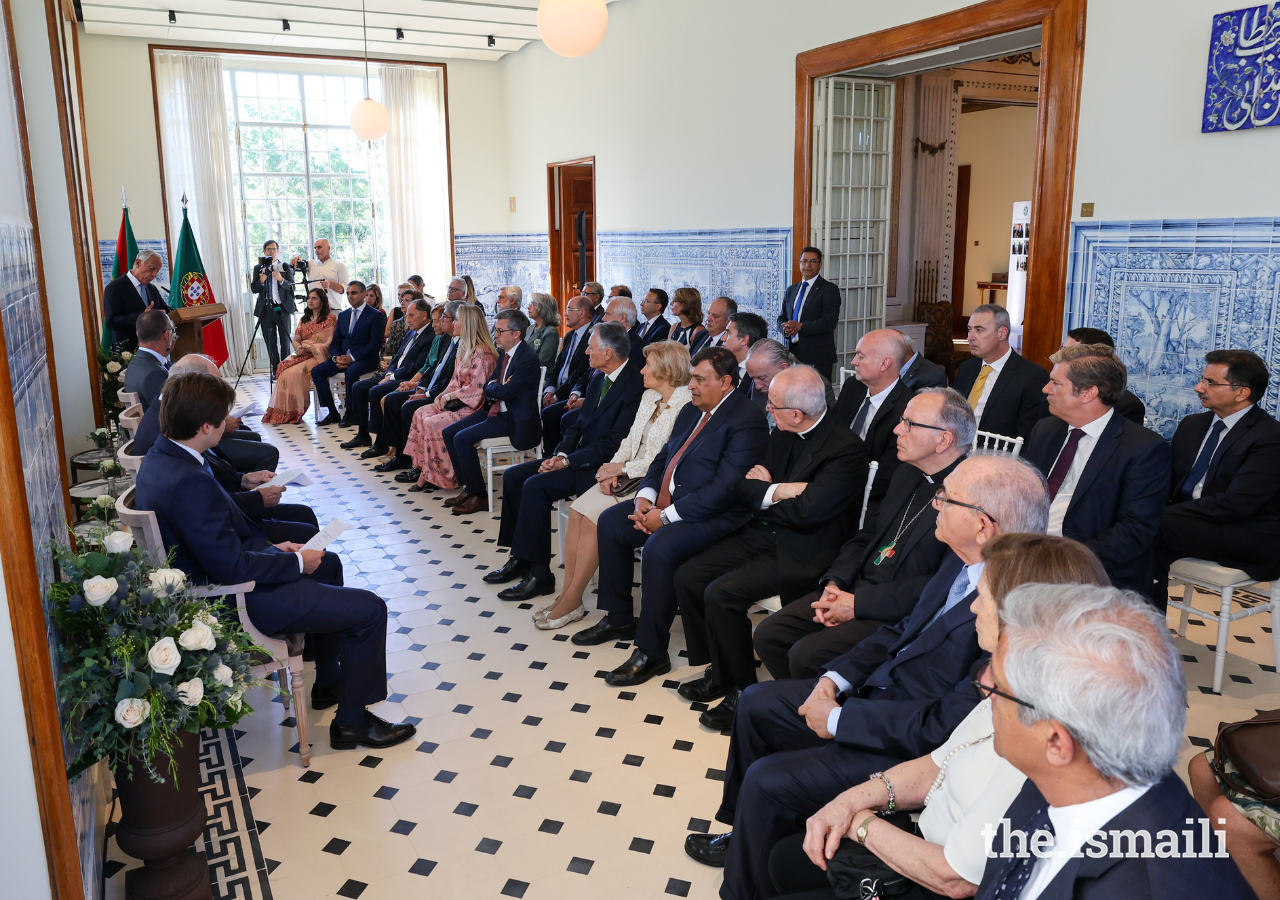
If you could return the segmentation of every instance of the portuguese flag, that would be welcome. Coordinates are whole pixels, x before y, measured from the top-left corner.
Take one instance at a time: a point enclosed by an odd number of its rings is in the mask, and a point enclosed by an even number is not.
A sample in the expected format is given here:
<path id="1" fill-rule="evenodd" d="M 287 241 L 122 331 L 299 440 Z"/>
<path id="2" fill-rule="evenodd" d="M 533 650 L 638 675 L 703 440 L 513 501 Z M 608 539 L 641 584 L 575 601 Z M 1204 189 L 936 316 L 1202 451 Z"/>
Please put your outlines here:
<path id="1" fill-rule="evenodd" d="M 130 268 L 138 253 L 138 247 L 129 220 L 128 209 L 127 205 L 123 207 L 122 216 L 117 242 L 115 259 L 113 265 L 110 280 L 114 280 L 123 276 Z M 114 338 L 113 332 L 106 326 L 104 321 L 101 345 L 102 352 L 109 352 Z"/>
<path id="2" fill-rule="evenodd" d="M 184 206 L 182 228 L 171 271 L 171 291 L 169 301 L 171 308 L 177 308 L 211 304 L 216 302 L 201 259 L 186 211 Z M 222 321 L 212 321 L 205 326 L 202 333 L 205 353 L 221 367 L 229 357 Z"/>

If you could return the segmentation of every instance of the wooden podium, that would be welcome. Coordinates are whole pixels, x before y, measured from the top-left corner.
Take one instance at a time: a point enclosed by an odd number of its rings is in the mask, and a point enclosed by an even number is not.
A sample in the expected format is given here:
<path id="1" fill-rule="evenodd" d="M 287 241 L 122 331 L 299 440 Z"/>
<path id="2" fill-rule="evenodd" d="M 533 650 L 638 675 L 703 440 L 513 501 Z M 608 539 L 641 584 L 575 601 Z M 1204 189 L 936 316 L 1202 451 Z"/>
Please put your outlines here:
<path id="1" fill-rule="evenodd" d="M 202 331 L 208 322 L 222 318 L 227 312 L 225 305 L 216 303 L 173 309 L 169 310 L 169 314 L 177 333 L 177 340 L 170 354 L 171 361 L 175 361 L 190 353 L 204 354 Z"/>

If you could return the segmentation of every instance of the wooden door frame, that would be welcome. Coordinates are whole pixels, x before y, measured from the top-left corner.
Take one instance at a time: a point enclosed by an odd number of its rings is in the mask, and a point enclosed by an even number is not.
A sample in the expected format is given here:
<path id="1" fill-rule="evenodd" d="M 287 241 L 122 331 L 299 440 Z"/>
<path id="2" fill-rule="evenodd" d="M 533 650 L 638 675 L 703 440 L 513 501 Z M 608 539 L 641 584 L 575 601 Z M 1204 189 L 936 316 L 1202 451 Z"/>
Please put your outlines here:
<path id="1" fill-rule="evenodd" d="M 796 59 L 796 110 L 793 197 L 793 240 L 798 247 L 808 243 L 812 173 L 813 79 L 881 62 L 1042 25 L 1042 36 L 1035 176 L 1033 195 L 1032 245 L 1037 251 L 1029 260 L 1023 355 L 1044 366 L 1059 346 L 1064 319 L 1064 306 L 1085 32 L 1086 0 L 990 0 L 973 6 L 800 53 Z M 799 280 L 798 268 L 793 261 L 793 278 Z"/>
<path id="2" fill-rule="evenodd" d="M 556 283 L 556 273 L 560 271 L 562 264 L 561 255 L 555 225 L 556 198 L 555 193 L 555 169 L 577 165 L 588 165 L 592 167 L 592 246 L 596 246 L 596 190 L 598 179 L 598 170 L 596 164 L 595 155 L 564 161 L 547 163 L 549 269 L 551 281 L 549 287 L 554 288 Z M 562 336 L 564 332 L 564 311 L 567 303 L 571 298 L 562 296 L 556 298 L 562 321 L 560 328 Z"/>

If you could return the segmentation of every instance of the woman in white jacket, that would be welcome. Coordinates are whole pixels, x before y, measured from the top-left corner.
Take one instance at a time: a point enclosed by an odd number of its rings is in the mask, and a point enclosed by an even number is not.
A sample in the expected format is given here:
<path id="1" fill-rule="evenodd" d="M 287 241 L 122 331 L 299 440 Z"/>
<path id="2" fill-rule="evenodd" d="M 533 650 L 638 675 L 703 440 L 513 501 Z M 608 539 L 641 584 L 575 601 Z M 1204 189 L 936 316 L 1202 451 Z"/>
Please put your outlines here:
<path id="1" fill-rule="evenodd" d="M 644 348 L 646 360 L 643 370 L 645 391 L 629 432 L 610 461 L 597 470 L 596 484 L 572 503 L 566 538 L 564 590 L 553 605 L 534 612 L 534 624 L 541 630 L 554 630 L 580 620 L 585 616 L 582 597 L 599 562 L 596 527 L 599 516 L 604 510 L 633 495 L 655 457 L 668 440 L 678 413 L 692 399 L 687 386 L 690 379 L 690 355 L 686 346 L 671 341 L 652 343 Z"/>

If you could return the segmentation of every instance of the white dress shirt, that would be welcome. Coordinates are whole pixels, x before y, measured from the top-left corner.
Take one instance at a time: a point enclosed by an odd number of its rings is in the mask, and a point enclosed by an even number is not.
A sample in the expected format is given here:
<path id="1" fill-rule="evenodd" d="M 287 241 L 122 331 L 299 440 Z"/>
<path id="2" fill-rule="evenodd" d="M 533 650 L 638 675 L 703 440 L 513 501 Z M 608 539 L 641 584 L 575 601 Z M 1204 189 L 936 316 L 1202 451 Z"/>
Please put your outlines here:
<path id="1" fill-rule="evenodd" d="M 764 510 L 769 508 L 777 502 L 774 498 L 774 494 L 781 483 L 772 483 L 763 498 L 761 504 L 760 509 Z M 825 410 L 809 428 L 797 433 L 801 439 L 807 439 L 807 435 L 820 424 L 825 417 L 826 413 Z M 773 474 L 781 474 L 779 473 L 770 473 Z"/>
<path id="2" fill-rule="evenodd" d="M 345 295 L 345 287 L 351 280 L 346 265 L 331 256 L 328 260 L 322 263 L 315 259 L 309 260 L 309 266 L 306 278 L 306 287 L 307 291 L 325 281 L 334 281 L 344 286 L 344 290 L 335 291 L 325 286 L 326 291 L 331 309 L 336 312 L 346 306 Z"/>
<path id="3" fill-rule="evenodd" d="M 510 369 L 512 360 L 524 342 L 521 341 L 508 351 L 504 365 L 498 367 L 497 373 L 495 373 L 495 380 L 500 376 L 505 376 L 506 371 Z M 506 401 L 504 400 L 499 402 L 498 408 L 500 413 L 505 413 L 508 409 Z M 501 382 L 504 383 L 509 379 L 509 375 Z"/>
<path id="4" fill-rule="evenodd" d="M 706 349 L 721 346 L 723 340 L 728 330 L 720 332 L 720 334 L 711 336 L 702 349 Z"/>
<path id="5" fill-rule="evenodd" d="M 1224 429 L 1217 438 L 1219 447 L 1230 431 L 1253 407 L 1250 405 L 1226 417 L 1215 417 L 1215 421 L 1223 421 Z M 1203 488 L 1210 469 L 1206 469 L 1205 473 L 1193 488 L 1192 499 L 1201 499 Z M 1212 422 L 1200 444 L 1193 461 L 1198 458 L 1212 432 Z"/>
<path id="6" fill-rule="evenodd" d="M 1063 807 L 1048 807 L 1048 815 L 1055 832 L 1050 854 L 1036 860 L 1030 877 L 1022 892 L 1020 900 L 1036 900 L 1045 889 L 1092 835 L 1142 797 L 1152 786 L 1147 785 L 1125 788 L 1095 800 Z"/>
<path id="7" fill-rule="evenodd" d="M 131 270 L 126 272 L 126 275 L 139 294 L 145 305 L 149 303 L 151 299 L 141 282 L 136 278 Z"/>
<path id="8" fill-rule="evenodd" d="M 614 371 L 604 374 L 604 377 L 611 383 L 615 382 L 629 361 L 625 359 Z M 554 455 L 563 457 L 567 459 L 567 454 L 563 452 L 558 452 Z M 570 396 L 577 396 L 576 392 Z"/>
<path id="9" fill-rule="evenodd" d="M 1002 357 L 993 362 L 989 363 L 982 361 L 982 365 L 989 365 L 993 370 L 988 376 L 977 404 L 974 411 L 975 419 L 980 420 L 993 388 L 1012 353 L 1012 348 L 1009 348 Z"/>
<path id="10" fill-rule="evenodd" d="M 874 419 L 879 409 L 889 394 L 898 383 L 899 379 L 895 379 L 890 385 L 874 395 L 869 394 L 868 399 L 871 405 L 860 432 L 858 436 L 864 440 Z M 857 420 L 857 413 L 855 412 L 854 420 Z"/>
<path id="11" fill-rule="evenodd" d="M 652 488 L 646 488 L 638 492 L 637 499 L 643 497 L 652 503 L 656 501 L 659 492 Z M 676 522 L 681 521 L 673 500 L 672 504 L 665 509 L 668 522 Z M 731 389 L 711 411 L 711 418 L 718 411 L 723 404 L 735 392 Z M 667 488 L 674 498 L 675 488 L 676 490 L 675 472 L 673 469 Z"/>
<path id="12" fill-rule="evenodd" d="M 804 292 L 802 300 L 800 296 L 800 288 L 797 288 L 796 300 L 801 300 L 799 312 L 802 313 L 810 300 L 814 286 L 814 284 L 819 276 L 815 275 L 813 279 L 803 280 L 797 284 L 807 285 L 803 289 Z M 793 300 L 790 320 L 799 321 L 795 304 L 795 300 Z M 798 332 L 788 338 L 788 343 L 794 343 L 798 341 L 800 337 L 800 333 Z"/>
<path id="13" fill-rule="evenodd" d="M 554 393 L 557 388 L 563 385 L 562 376 L 567 374 L 572 365 L 572 359 L 579 349 L 580 344 L 585 332 L 590 326 L 592 322 L 588 321 L 573 332 L 570 345 L 570 349 L 564 360 L 563 369 L 555 372 L 555 378 L 548 381 L 544 388 L 544 393 Z M 570 396 L 577 396 L 575 391 Z"/>
<path id="14" fill-rule="evenodd" d="M 1070 505 L 1075 488 L 1101 435 L 1114 414 L 1114 409 L 1110 409 L 1101 416 L 1080 428 L 1084 433 L 1077 446 L 1075 455 L 1056 496 L 1050 505 L 1047 534 L 1057 536 L 1062 536 L 1063 521 Z M 1053 466 L 1049 466 L 1049 472 L 1053 472 Z M 1056 455 L 1054 465 L 1058 462 Z M 1063 450 L 1067 446 L 1064 441 Z"/>

